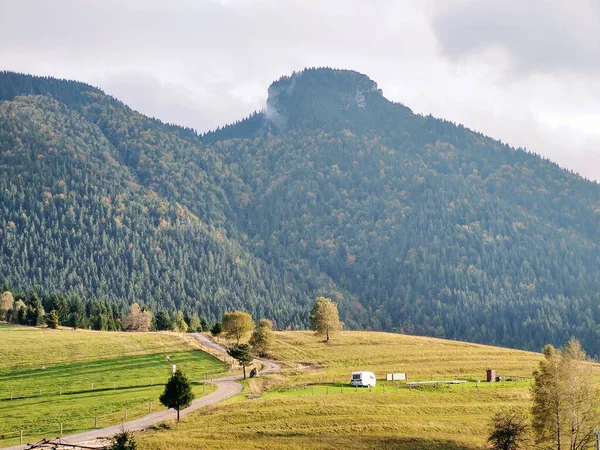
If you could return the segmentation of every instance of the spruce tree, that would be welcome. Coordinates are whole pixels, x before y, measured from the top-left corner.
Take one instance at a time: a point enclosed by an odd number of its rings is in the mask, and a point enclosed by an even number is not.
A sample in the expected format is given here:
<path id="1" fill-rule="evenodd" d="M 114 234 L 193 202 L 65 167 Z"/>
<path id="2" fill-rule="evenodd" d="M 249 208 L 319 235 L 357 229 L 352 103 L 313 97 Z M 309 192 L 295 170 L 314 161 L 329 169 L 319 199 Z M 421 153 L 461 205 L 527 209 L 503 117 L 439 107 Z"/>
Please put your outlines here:
<path id="1" fill-rule="evenodd" d="M 166 407 L 177 411 L 177 422 L 179 422 L 180 416 L 180 410 L 190 405 L 195 396 L 192 390 L 190 382 L 184 374 L 178 369 L 177 369 L 166 384 L 163 392 L 159 398 L 160 402 Z"/>

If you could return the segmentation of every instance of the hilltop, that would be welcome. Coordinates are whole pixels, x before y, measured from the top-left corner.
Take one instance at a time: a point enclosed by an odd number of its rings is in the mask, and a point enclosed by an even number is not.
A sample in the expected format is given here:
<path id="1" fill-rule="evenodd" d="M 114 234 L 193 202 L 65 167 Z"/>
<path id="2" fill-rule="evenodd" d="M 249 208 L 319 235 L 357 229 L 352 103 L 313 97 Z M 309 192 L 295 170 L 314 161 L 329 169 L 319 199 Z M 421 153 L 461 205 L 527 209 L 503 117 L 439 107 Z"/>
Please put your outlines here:
<path id="1" fill-rule="evenodd" d="M 388 101 L 374 81 L 357 72 L 322 68 L 306 70 L 278 80 L 269 88 L 266 110 L 204 136 L 141 115 L 96 88 L 80 83 L 5 72 L 0 74 L 0 281 L 15 290 L 55 291 L 108 301 L 120 308 L 136 300 L 156 310 L 162 307 L 196 312 L 212 323 L 226 310 L 240 308 L 275 320 L 280 328 L 305 328 L 313 297 L 323 294 L 339 302 L 342 318 L 349 328 L 366 328 L 453 338 L 536 350 L 549 341 L 559 346 L 571 336 L 579 337 L 589 354 L 600 356 L 600 186 L 522 149 L 515 149 L 452 122 L 415 114 L 407 106 Z"/>

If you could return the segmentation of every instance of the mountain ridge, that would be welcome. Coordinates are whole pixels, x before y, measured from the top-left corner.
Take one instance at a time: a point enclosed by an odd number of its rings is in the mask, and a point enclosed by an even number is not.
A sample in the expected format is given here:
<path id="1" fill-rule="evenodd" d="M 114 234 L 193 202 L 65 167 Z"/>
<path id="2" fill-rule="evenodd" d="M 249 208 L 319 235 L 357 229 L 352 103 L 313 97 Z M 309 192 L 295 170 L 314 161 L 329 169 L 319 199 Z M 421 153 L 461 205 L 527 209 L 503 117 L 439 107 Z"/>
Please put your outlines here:
<path id="1" fill-rule="evenodd" d="M 64 110 L 40 100 L 40 125 L 69 116 L 80 127 L 58 128 L 57 165 L 67 165 L 63 177 L 69 179 L 68 141 L 74 138 L 79 157 L 87 160 L 94 148 L 92 133 L 101 133 L 106 150 L 131 181 L 119 189 L 134 204 L 146 206 L 148 196 L 173 207 L 176 215 L 165 222 L 177 223 L 177 205 L 241 249 L 257 271 L 234 270 L 236 257 L 222 259 L 223 264 L 199 269 L 203 277 L 192 276 L 192 261 L 178 256 L 172 264 L 161 259 L 163 279 L 151 275 L 153 270 L 130 264 L 123 273 L 144 283 L 146 294 L 121 288 L 118 275 L 98 262 L 91 265 L 94 273 L 106 272 L 106 292 L 121 292 L 111 298 L 121 306 L 138 300 L 154 308 L 182 308 L 215 320 L 225 308 L 244 307 L 257 316 L 268 315 L 284 327 L 305 327 L 311 297 L 324 294 L 339 301 L 343 318 L 350 327 L 410 332 L 539 350 L 546 341 L 559 344 L 572 335 L 580 337 L 589 353 L 598 355 L 599 327 L 600 187 L 526 151 L 515 149 L 454 123 L 412 113 L 408 107 L 386 100 L 371 79 L 356 72 L 320 68 L 281 78 L 270 87 L 271 107 L 287 118 L 276 125 L 267 110 L 205 135 L 145 117 L 97 89 L 69 82 L 0 73 L 0 105 L 4 105 L 0 119 L 0 155 L 29 135 L 23 119 L 9 114 L 19 91 L 51 96 Z M 35 262 L 38 266 L 16 272 L 13 268 L 20 248 L 33 248 L 29 238 L 51 255 L 39 232 L 54 220 L 51 212 L 33 207 L 48 186 L 57 182 L 37 158 L 49 148 L 44 141 L 30 144 L 46 150 L 26 157 L 41 179 L 16 188 L 12 177 L 19 175 L 4 156 L 0 169 L 3 219 L 0 229 L 5 234 L 16 203 L 6 201 L 45 183 L 22 211 L 33 212 L 38 221 L 18 223 L 24 239 L 15 250 L 4 246 L 0 280 L 31 289 L 31 279 L 46 279 L 61 287 L 56 263 Z M 191 239 L 174 226 L 172 244 L 166 244 L 174 255 L 190 246 L 198 260 L 210 260 L 201 236 Z M 161 226 L 160 213 L 153 224 L 138 217 L 140 242 L 147 242 Z M 94 296 L 84 281 L 98 276 L 73 267 L 79 295 Z M 88 176 L 87 182 L 75 183 L 74 192 L 83 192 L 100 181 Z M 219 288 L 236 285 L 243 289 L 218 296 Z M 72 205 L 77 211 L 85 205 L 83 196 Z M 85 235 L 94 225 L 84 223 L 80 228 Z M 93 163 L 88 173 L 100 170 L 100 163 Z"/>

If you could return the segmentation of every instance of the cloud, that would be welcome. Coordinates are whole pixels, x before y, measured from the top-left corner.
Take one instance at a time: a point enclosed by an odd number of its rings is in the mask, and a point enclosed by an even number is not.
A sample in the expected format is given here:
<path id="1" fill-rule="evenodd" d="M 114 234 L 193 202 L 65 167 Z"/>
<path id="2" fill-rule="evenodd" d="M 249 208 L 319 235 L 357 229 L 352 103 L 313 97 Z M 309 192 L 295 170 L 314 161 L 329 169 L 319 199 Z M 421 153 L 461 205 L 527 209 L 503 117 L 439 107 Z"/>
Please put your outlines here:
<path id="1" fill-rule="evenodd" d="M 518 72 L 600 72 L 600 3 L 596 0 L 574 0 L 570 1 L 554 0 L 485 0 L 451 1 L 445 0 L 440 6 L 433 22 L 433 27 L 442 51 L 445 56 L 456 60 L 474 55 L 492 48 L 500 48 L 510 56 L 512 68 Z"/>

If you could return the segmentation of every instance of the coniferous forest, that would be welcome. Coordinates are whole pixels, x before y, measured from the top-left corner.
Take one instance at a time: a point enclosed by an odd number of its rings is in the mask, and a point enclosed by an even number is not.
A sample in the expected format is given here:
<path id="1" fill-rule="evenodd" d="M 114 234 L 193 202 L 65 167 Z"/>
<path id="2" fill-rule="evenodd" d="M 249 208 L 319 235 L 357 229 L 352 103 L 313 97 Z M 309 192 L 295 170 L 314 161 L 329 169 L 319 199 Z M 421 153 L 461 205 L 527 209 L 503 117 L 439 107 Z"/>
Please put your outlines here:
<path id="1" fill-rule="evenodd" d="M 38 304 L 63 307 L 62 323 L 72 325 L 74 309 L 87 317 L 80 325 L 108 329 L 118 328 L 118 318 L 134 302 L 155 312 L 182 310 L 187 316 L 198 315 L 211 324 L 227 310 L 244 309 L 256 316 L 273 319 L 279 328 L 305 328 L 316 295 L 337 300 L 345 327 L 413 333 L 537 350 L 550 341 L 558 346 L 572 336 L 579 338 L 588 353 L 600 357 L 600 186 L 522 149 L 515 149 L 452 122 L 415 114 L 406 106 L 388 101 L 372 80 L 356 72 L 327 69 L 310 69 L 276 81 L 269 89 L 266 108 L 238 122 L 203 135 L 141 115 L 100 90 L 82 83 L 4 72 L 0 76 L 0 285 L 26 301 L 32 322 Z"/>

